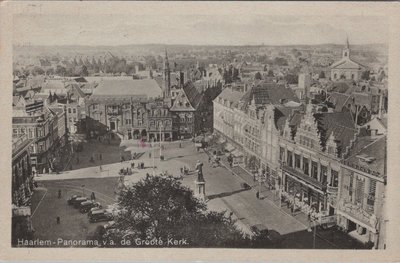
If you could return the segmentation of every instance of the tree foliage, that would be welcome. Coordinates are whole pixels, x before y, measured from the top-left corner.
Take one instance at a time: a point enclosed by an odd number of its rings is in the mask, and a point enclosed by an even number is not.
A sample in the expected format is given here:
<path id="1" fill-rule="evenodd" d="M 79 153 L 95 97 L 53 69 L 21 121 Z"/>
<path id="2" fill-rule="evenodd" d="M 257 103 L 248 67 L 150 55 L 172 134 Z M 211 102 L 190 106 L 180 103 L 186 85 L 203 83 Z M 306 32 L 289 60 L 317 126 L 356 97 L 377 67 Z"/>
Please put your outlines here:
<path id="1" fill-rule="evenodd" d="M 130 244 L 137 246 L 135 240 L 161 240 L 164 242 L 171 238 L 175 240 L 187 240 L 187 247 L 248 247 L 253 245 L 252 240 L 235 227 L 235 220 L 230 216 L 225 216 L 225 212 L 213 212 L 207 211 L 206 203 L 194 197 L 193 192 L 188 188 L 182 185 L 180 181 L 172 177 L 152 176 L 148 175 L 147 177 L 123 190 L 120 194 L 119 201 L 120 211 L 115 219 L 115 229 L 108 230 L 104 236 L 106 243 L 113 242 L 118 245 L 123 241 Z"/>
<path id="2" fill-rule="evenodd" d="M 369 80 L 370 78 L 370 71 L 368 70 L 366 70 L 362 72 L 361 77 L 362 80 Z"/>

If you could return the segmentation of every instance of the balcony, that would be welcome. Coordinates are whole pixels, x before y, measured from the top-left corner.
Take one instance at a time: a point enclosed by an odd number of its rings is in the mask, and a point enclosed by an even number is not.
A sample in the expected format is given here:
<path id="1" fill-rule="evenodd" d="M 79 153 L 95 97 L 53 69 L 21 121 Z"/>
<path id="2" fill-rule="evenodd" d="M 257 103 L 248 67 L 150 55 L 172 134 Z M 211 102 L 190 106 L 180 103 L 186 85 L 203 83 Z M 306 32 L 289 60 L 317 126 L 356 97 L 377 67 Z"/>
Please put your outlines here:
<path id="1" fill-rule="evenodd" d="M 346 201 L 342 200 L 339 204 L 339 211 L 346 214 L 351 217 L 360 221 L 365 224 L 366 224 L 375 228 L 377 223 L 377 219 L 375 215 L 371 214 L 363 209 L 360 205 L 351 203 L 351 202 Z"/>
<path id="2" fill-rule="evenodd" d="M 291 175 L 295 176 L 303 181 L 312 185 L 316 187 L 321 190 L 323 189 L 323 184 L 317 180 L 305 174 L 298 170 L 287 165 L 282 165 L 282 169 L 286 172 L 290 173 Z"/>

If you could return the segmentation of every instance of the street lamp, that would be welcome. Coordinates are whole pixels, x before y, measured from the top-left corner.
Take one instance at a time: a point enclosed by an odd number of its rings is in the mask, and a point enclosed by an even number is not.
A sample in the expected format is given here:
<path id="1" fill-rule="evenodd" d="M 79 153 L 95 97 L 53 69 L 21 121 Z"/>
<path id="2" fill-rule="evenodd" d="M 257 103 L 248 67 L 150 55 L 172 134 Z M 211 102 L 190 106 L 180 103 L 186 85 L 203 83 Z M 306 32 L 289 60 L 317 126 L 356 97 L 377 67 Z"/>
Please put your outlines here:
<path id="1" fill-rule="evenodd" d="M 310 223 L 308 230 L 306 231 L 311 232 L 313 231 L 313 245 L 313 249 L 315 249 L 316 237 L 316 229 L 317 223 L 316 225 L 316 220 L 315 218 L 310 216 L 309 219 L 309 225 Z M 313 230 L 312 229 L 313 226 Z"/>
<path id="2" fill-rule="evenodd" d="M 162 132 L 163 124 L 161 123 L 159 127 L 159 131 L 160 143 L 160 160 L 163 160 L 164 159 L 162 153 Z"/>

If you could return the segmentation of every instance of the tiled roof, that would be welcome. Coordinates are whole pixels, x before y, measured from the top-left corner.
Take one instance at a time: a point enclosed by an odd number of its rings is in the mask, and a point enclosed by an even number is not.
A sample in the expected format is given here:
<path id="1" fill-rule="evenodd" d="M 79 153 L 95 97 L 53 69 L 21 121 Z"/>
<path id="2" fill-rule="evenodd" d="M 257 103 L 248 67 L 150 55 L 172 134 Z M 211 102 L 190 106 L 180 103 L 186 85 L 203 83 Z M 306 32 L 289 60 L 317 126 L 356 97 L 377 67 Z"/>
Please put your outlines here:
<path id="1" fill-rule="evenodd" d="M 252 88 L 244 95 L 243 99 L 248 105 L 254 97 L 256 104 L 260 105 L 261 104 L 275 104 L 273 105 L 289 102 L 289 101 L 300 102 L 293 90 L 285 87 L 284 85 L 280 85 L 275 83 L 263 83 Z"/>
<path id="2" fill-rule="evenodd" d="M 191 105 L 192 105 L 196 110 L 202 101 L 203 97 L 203 95 L 196 87 L 192 82 L 188 82 L 183 86 L 183 90 L 185 93 Z"/>
<path id="3" fill-rule="evenodd" d="M 339 148 L 339 152 L 345 149 L 350 143 L 350 142 L 354 137 L 357 132 L 355 128 L 355 124 L 350 112 L 345 112 L 323 113 L 318 113 L 314 114 L 314 118 L 315 118 L 318 124 L 318 128 L 321 135 L 321 140 L 324 146 L 332 132 L 337 141 Z"/>
<path id="4" fill-rule="evenodd" d="M 344 106 L 346 106 L 346 102 L 348 101 L 351 96 L 343 93 L 333 92 L 331 94 L 330 92 L 329 101 L 332 102 L 335 106 L 335 111 L 340 112 L 341 112 Z"/>
<path id="5" fill-rule="evenodd" d="M 279 106 L 281 105 L 275 107 L 274 114 L 275 124 L 277 129 L 282 131 L 286 122 L 286 121 L 289 117 L 289 125 L 293 127 L 297 127 L 300 123 L 302 118 L 304 115 L 301 110 L 304 108 L 301 106 L 296 108 L 290 107 Z"/>
<path id="6" fill-rule="evenodd" d="M 238 102 L 242 99 L 245 94 L 244 92 L 239 91 L 229 88 L 225 88 L 218 96 L 218 98 L 221 98 L 228 101 L 233 102 Z"/>
<path id="7" fill-rule="evenodd" d="M 352 87 L 352 83 L 344 81 L 339 81 L 337 82 L 333 82 L 329 84 L 328 89 L 333 92 L 344 93 L 348 93 L 347 91 L 351 89 Z"/>
<path id="8" fill-rule="evenodd" d="M 359 147 L 357 151 L 353 151 L 351 155 L 345 160 L 351 164 L 357 165 L 366 169 L 372 171 L 378 172 L 380 177 L 382 177 L 385 175 L 386 167 L 386 136 L 383 136 L 366 145 L 364 143 L 364 147 Z M 370 157 L 375 158 L 371 163 L 364 162 L 360 162 L 359 156 Z"/>

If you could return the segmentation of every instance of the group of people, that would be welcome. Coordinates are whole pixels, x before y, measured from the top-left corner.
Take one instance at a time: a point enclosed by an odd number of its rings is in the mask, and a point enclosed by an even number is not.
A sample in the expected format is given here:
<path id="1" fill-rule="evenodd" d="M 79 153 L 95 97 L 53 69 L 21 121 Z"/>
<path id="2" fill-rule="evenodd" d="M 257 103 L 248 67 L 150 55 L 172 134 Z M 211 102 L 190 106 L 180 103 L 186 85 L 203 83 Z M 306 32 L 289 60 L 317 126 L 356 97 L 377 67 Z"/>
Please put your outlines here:
<path id="1" fill-rule="evenodd" d="M 209 158 L 208 160 L 211 165 L 213 168 L 218 167 L 221 165 L 220 162 L 221 161 L 220 156 L 219 158 L 216 154 L 212 156 L 210 155 L 209 154 Z"/>
<path id="2" fill-rule="evenodd" d="M 188 167 L 184 166 L 180 168 L 181 176 L 182 177 L 184 175 L 188 175 L 190 170 Z"/>

